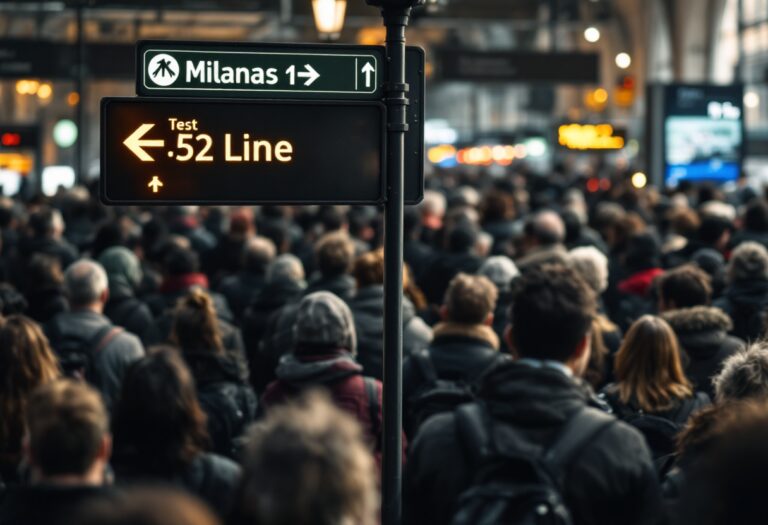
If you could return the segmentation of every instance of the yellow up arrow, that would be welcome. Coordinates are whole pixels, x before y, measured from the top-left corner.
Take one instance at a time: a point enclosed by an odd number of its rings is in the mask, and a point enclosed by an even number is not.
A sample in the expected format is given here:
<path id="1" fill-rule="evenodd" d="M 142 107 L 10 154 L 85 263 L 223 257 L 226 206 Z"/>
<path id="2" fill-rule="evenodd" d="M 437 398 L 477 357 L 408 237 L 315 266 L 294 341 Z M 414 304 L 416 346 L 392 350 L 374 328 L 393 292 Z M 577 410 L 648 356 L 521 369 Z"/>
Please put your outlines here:
<path id="1" fill-rule="evenodd" d="M 156 124 L 142 124 L 122 143 L 142 161 L 155 161 L 143 148 L 146 147 L 164 147 L 164 140 L 160 139 L 153 140 L 151 139 L 141 139 Z"/>

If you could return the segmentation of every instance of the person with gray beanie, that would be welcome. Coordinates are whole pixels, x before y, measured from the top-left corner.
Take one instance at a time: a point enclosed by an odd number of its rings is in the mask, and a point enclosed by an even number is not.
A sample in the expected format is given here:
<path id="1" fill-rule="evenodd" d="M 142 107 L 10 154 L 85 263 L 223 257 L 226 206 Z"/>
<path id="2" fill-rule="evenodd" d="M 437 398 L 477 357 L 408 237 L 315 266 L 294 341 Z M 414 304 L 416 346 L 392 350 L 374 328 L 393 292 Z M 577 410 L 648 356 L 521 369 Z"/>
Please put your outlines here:
<path id="1" fill-rule="evenodd" d="M 741 244 L 733 251 L 727 270 L 727 277 L 728 285 L 722 298 L 714 302 L 714 306 L 719 307 L 729 315 L 733 322 L 733 328 L 731 334 L 748 341 L 754 341 L 764 336 L 764 320 L 768 304 L 768 251 L 763 245 L 749 241 Z"/>
<path id="2" fill-rule="evenodd" d="M 509 350 L 503 336 L 507 321 L 507 313 L 512 303 L 513 295 L 511 283 L 520 275 L 520 272 L 515 264 L 508 256 L 501 255 L 490 257 L 483 263 L 478 271 L 478 275 L 485 276 L 496 286 L 498 293 L 492 328 L 499 338 L 500 344 L 500 352 L 509 353 Z"/>
<path id="3" fill-rule="evenodd" d="M 270 408 L 280 404 L 311 388 L 323 388 L 328 390 L 334 404 L 353 415 L 362 426 L 366 437 L 379 464 L 381 459 L 382 417 L 381 407 L 382 385 L 380 381 L 363 375 L 363 368 L 356 360 L 357 338 L 353 316 L 347 304 L 337 296 L 329 292 L 320 291 L 309 294 L 300 301 L 294 327 L 295 345 L 292 351 L 282 357 L 276 371 L 277 379 L 268 386 L 262 398 L 262 408 L 268 412 Z"/>

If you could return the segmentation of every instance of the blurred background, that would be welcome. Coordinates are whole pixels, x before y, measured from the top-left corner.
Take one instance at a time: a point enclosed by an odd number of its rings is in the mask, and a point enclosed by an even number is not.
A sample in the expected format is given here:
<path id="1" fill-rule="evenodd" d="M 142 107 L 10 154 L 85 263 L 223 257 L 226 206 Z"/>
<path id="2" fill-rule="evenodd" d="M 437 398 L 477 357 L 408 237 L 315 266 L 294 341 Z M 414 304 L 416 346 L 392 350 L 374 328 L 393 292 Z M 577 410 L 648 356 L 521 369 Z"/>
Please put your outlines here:
<path id="1" fill-rule="evenodd" d="M 649 183 L 674 186 L 685 180 L 735 184 L 742 179 L 761 180 L 768 169 L 768 0 L 431 0 L 414 12 L 407 43 L 423 47 L 427 56 L 426 165 L 428 178 L 459 168 L 504 177 L 514 170 L 545 174 L 574 172 L 585 178 L 588 192 L 606 190 L 618 172 L 638 188 Z M 99 176 L 99 100 L 105 96 L 135 96 L 135 42 L 140 39 L 203 40 L 251 42 L 330 42 L 381 45 L 385 34 L 378 11 L 361 0 L 76 0 L 36 2 L 0 0 L 0 184 L 5 195 L 41 188 L 45 193 Z"/>

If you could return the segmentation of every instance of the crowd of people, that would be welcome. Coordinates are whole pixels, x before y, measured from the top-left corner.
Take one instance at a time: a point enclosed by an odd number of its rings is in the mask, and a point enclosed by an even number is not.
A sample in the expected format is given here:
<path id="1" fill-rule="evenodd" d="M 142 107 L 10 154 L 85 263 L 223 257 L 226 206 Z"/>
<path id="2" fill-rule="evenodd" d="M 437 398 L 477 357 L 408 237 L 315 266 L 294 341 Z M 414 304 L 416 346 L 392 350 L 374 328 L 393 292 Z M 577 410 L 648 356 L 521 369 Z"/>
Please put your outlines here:
<path id="1" fill-rule="evenodd" d="M 431 178 L 422 203 L 406 208 L 403 291 L 403 524 L 722 524 L 758 522 L 768 478 L 768 341 L 768 197 L 744 184 L 727 192 L 709 185 L 635 189 L 617 174 L 611 188 L 587 192 L 584 179 L 559 169 L 549 178 L 524 173 L 499 179 L 483 173 L 442 172 Z M 382 438 L 383 287 L 382 209 L 362 206 L 244 207 L 104 207 L 95 200 L 96 188 L 76 187 L 49 198 L 0 201 L 0 525 L 202 525 L 375 524 L 379 521 Z"/>

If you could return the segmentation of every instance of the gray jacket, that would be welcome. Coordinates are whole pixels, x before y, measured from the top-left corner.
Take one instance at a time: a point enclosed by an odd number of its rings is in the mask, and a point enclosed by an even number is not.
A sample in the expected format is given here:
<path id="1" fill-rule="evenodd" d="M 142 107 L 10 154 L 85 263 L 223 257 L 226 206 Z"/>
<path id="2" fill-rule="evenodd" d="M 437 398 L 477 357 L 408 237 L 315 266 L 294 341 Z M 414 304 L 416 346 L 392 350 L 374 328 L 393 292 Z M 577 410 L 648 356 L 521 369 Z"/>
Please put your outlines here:
<path id="1" fill-rule="evenodd" d="M 111 408 L 119 393 L 124 372 L 130 364 L 144 356 L 144 349 L 138 337 L 124 330 L 109 332 L 97 341 L 93 341 L 105 327 L 113 325 L 105 315 L 89 311 L 62 312 L 47 323 L 45 330 L 54 351 L 60 356 L 74 348 L 81 347 L 83 352 L 93 352 L 90 357 L 92 369 L 87 379 L 101 392 L 108 409 Z"/>

